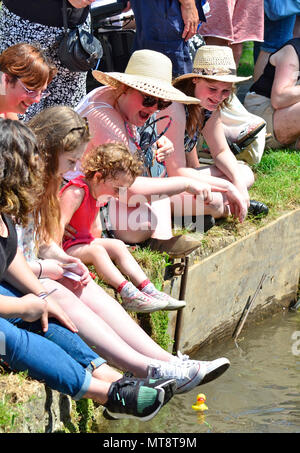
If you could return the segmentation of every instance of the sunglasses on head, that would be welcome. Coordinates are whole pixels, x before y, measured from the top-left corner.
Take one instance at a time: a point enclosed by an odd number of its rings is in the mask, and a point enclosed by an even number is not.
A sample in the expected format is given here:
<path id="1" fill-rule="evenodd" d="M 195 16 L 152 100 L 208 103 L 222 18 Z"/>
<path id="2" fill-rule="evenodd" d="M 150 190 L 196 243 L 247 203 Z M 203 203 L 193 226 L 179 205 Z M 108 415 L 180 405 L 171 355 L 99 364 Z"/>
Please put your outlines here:
<path id="1" fill-rule="evenodd" d="M 157 105 L 158 110 L 163 110 L 165 109 L 172 104 L 172 101 L 159 99 L 149 95 L 143 94 L 141 93 L 143 97 L 143 100 L 142 105 L 147 108 L 148 107 L 153 107 L 156 103 Z"/>

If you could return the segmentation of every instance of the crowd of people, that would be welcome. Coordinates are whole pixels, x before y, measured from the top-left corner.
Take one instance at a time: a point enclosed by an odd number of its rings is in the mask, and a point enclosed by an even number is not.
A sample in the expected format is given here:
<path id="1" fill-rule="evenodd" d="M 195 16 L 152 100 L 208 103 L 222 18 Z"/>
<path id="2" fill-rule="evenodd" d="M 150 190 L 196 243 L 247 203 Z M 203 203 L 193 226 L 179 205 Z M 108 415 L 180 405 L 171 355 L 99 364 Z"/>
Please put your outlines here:
<path id="1" fill-rule="evenodd" d="M 185 257 L 200 246 L 200 240 L 188 234 L 173 235 L 174 220 L 196 218 L 197 229 L 202 232 L 214 226 L 215 219 L 233 216 L 242 223 L 249 213 L 266 215 L 269 209 L 262 201 L 250 200 L 249 191 L 255 177 L 247 159 L 238 158 L 232 150 L 224 118 L 226 109 L 238 116 L 239 106 L 235 97 L 235 85 L 248 79 L 237 75 L 241 41 L 263 39 L 264 4 L 262 0 L 255 1 L 251 7 L 260 14 L 249 14 L 246 21 L 238 1 L 226 1 L 228 22 L 226 30 L 211 32 L 215 22 L 221 27 L 219 17 L 222 2 L 211 0 L 210 16 L 207 1 L 173 0 L 171 11 L 161 0 L 156 11 L 160 20 L 167 19 L 167 30 L 157 21 L 145 31 L 142 25 L 150 13 L 144 2 L 135 0 L 126 5 L 136 14 L 137 38 L 125 72 L 104 72 L 96 69 L 91 73 L 100 86 L 86 94 L 86 73 L 70 71 L 61 64 L 57 52 L 58 41 L 63 35 L 61 2 L 46 0 L 41 9 L 38 2 L 3 0 L 0 18 L 0 192 L 0 342 L 0 361 L 15 371 L 27 370 L 30 376 L 75 399 L 91 398 L 103 405 L 105 416 L 114 419 L 129 417 L 149 421 L 175 394 L 189 391 L 222 375 L 231 366 L 227 358 L 220 358 L 210 361 L 196 361 L 178 352 L 175 356 L 160 347 L 127 313 L 182 309 L 187 304 L 157 289 L 130 253 L 128 246 L 134 244 L 167 254 L 173 259 Z M 250 112 L 246 132 L 237 131 L 238 139 L 257 136 L 258 131 L 272 135 L 268 145 L 276 147 L 299 146 L 300 129 L 297 118 L 300 101 L 298 79 L 300 56 L 300 38 L 294 37 L 270 54 L 266 65 L 246 96 L 243 114 Z M 96 0 L 68 0 L 69 24 L 90 28 L 89 6 Z M 187 41 L 198 33 L 201 22 L 206 22 L 204 36 L 207 42 L 197 50 L 192 61 Z M 119 293 L 122 303 L 113 298 L 92 279 L 88 265 L 93 265 L 98 275 Z M 213 164 L 204 166 L 199 162 L 197 146 L 201 136 L 206 142 Z M 259 18 L 262 27 L 250 28 Z M 173 35 L 172 45 L 165 48 Z M 230 105 L 238 105 L 237 112 Z"/>

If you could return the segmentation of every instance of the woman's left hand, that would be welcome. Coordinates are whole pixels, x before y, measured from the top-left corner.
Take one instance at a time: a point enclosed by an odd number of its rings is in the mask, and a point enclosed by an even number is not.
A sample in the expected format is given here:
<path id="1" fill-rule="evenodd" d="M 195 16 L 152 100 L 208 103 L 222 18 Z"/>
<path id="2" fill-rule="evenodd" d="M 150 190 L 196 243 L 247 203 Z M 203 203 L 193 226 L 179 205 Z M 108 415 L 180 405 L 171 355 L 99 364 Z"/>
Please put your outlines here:
<path id="1" fill-rule="evenodd" d="M 158 162 L 162 162 L 171 155 L 174 151 L 174 147 L 172 141 L 167 138 L 166 136 L 162 136 L 156 141 L 157 147 L 156 154 L 156 158 Z"/>

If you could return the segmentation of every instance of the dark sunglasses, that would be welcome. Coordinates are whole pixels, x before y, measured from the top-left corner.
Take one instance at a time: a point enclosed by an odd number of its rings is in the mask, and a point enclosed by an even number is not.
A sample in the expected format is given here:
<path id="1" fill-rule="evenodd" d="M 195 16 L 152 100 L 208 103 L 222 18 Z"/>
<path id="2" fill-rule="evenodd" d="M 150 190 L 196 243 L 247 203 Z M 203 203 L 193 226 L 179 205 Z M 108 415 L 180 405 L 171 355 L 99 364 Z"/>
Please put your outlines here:
<path id="1" fill-rule="evenodd" d="M 143 95 L 143 100 L 142 105 L 147 108 L 148 107 L 153 107 L 156 103 L 157 105 L 158 110 L 163 110 L 170 106 L 172 103 L 172 101 L 164 100 L 156 98 L 152 96 L 143 94 L 141 93 L 142 97 Z"/>

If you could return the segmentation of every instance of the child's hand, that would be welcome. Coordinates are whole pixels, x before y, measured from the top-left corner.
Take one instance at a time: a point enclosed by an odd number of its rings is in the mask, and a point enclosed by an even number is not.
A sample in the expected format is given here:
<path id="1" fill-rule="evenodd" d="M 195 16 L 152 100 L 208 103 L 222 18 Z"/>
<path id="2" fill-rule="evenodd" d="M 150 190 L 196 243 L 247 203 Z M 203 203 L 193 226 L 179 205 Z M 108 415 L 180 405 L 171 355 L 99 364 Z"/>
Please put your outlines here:
<path id="1" fill-rule="evenodd" d="M 210 203 L 212 200 L 211 186 L 209 184 L 200 182 L 196 180 L 189 179 L 188 185 L 186 191 L 190 193 L 200 197 L 200 199 L 206 203 Z"/>
<path id="2" fill-rule="evenodd" d="M 72 263 L 76 265 L 70 269 L 67 269 L 74 273 L 81 276 L 80 283 L 80 284 L 85 285 L 91 280 L 91 277 L 88 268 L 82 263 L 80 259 L 70 256 L 67 257 L 69 258 L 64 259 L 64 264 L 70 264 Z"/>

